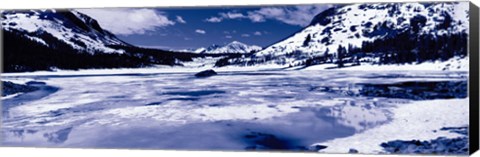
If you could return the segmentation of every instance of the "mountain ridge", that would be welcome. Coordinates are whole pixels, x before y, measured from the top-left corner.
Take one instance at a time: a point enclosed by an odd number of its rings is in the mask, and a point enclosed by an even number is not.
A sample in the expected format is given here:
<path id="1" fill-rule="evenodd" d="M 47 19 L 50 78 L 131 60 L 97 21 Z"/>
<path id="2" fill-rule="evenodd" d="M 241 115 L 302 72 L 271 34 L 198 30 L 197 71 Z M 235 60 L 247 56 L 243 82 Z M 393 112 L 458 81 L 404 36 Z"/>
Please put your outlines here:
<path id="1" fill-rule="evenodd" d="M 262 49 L 262 47 L 255 45 L 248 45 L 238 41 L 233 41 L 229 43 L 224 45 L 220 45 L 214 44 L 210 46 L 205 48 L 203 47 L 199 48 L 194 51 L 195 53 L 214 54 L 220 54 L 235 53 L 239 53 L 241 54 L 246 53 L 250 53 L 253 51 L 258 51 Z"/>
<path id="2" fill-rule="evenodd" d="M 185 53 L 180 53 L 158 49 L 142 48 L 129 44 L 118 38 L 110 32 L 102 28 L 95 19 L 74 10 L 63 10 L 48 9 L 44 10 L 30 10 L 0 11 L 1 19 L 2 31 L 4 38 L 4 72 L 22 72 L 44 70 L 49 71 L 53 71 L 57 69 L 67 69 L 72 70 L 85 69 L 124 68 L 132 68 L 149 67 L 157 65 L 182 65 L 182 62 L 191 61 L 193 57 L 202 57 L 197 54 Z"/>
<path id="3" fill-rule="evenodd" d="M 46 10 L 34 10 L 12 11 L 2 11 L 2 30 L 23 32 L 27 38 L 33 39 L 40 43 L 47 44 L 45 40 L 41 38 L 46 34 L 50 35 L 59 40 L 71 46 L 75 49 L 88 52 L 89 53 L 101 52 L 106 53 L 124 53 L 123 51 L 110 48 L 106 45 L 130 45 L 119 39 L 109 31 L 102 29 L 96 20 L 86 15 L 74 10 L 60 10 L 48 9 Z"/>
<path id="4" fill-rule="evenodd" d="M 468 33 L 468 3 L 456 2 L 443 2 L 441 3 L 383 3 L 361 4 L 343 5 L 330 8 L 316 15 L 312 20 L 311 24 L 288 38 L 272 45 L 248 57 L 242 58 L 233 58 L 229 60 L 229 64 L 249 65 L 262 64 L 275 64 L 289 66 L 305 64 L 310 59 L 331 55 L 337 57 L 337 51 L 339 47 L 346 48 L 353 47 L 360 48 L 364 43 L 389 38 L 394 38 L 407 31 L 411 31 L 410 36 L 419 36 L 430 35 L 434 38 L 446 35 Z"/>

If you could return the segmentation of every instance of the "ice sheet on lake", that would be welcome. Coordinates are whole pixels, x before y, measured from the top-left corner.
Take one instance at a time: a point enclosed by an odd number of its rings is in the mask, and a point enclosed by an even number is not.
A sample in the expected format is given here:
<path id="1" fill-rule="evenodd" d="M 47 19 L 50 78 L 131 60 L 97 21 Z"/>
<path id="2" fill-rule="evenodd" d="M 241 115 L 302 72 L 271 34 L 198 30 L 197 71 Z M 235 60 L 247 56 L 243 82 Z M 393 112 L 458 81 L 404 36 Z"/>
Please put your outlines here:
<path id="1" fill-rule="evenodd" d="M 431 103 L 443 103 L 444 101 L 426 101 L 427 105 L 423 107 L 404 100 L 400 101 L 393 99 L 356 97 L 317 90 L 321 87 L 331 87 L 341 89 L 352 89 L 355 83 L 390 83 L 410 81 L 466 80 L 468 73 L 462 72 L 438 72 L 420 73 L 412 72 L 390 73 L 386 72 L 378 73 L 331 71 L 270 71 L 268 72 L 219 72 L 219 75 L 204 79 L 196 79 L 193 73 L 161 73 L 101 75 L 103 76 L 87 75 L 25 76 L 2 76 L 2 80 L 39 80 L 60 89 L 56 92 L 37 100 L 33 100 L 9 109 L 8 118 L 4 119 L 2 126 L 5 139 L 4 144 L 32 146 L 79 147 L 108 147 L 110 143 L 101 143 L 110 140 L 125 140 L 115 138 L 128 136 L 137 139 L 145 139 L 148 143 L 137 143 L 133 141 L 129 144 L 109 146 L 127 148 L 137 147 L 142 148 L 196 148 L 184 142 L 178 145 L 171 143 L 155 144 L 153 139 L 169 138 L 176 129 L 195 128 L 194 126 L 210 126 L 214 128 L 199 128 L 202 136 L 208 136 L 211 130 L 220 135 L 240 137 L 234 139 L 222 137 L 223 142 L 232 144 L 227 149 L 244 149 L 245 139 L 237 139 L 247 134 L 257 134 L 278 137 L 280 141 L 285 141 L 307 145 L 328 140 L 326 152 L 343 152 L 351 147 L 363 152 L 369 152 L 380 149 L 376 147 L 368 148 L 346 145 L 353 139 L 383 133 L 396 130 L 374 131 L 395 123 L 404 116 L 409 116 L 413 109 L 421 111 L 429 110 L 436 113 L 429 116 L 410 117 L 433 121 L 430 126 L 417 128 L 419 133 L 431 131 L 431 128 L 443 125 L 457 124 L 457 120 L 433 119 L 446 111 L 443 107 L 433 107 Z M 460 119 L 468 115 L 462 114 L 466 110 L 461 107 L 457 112 L 452 112 L 452 117 Z M 193 132 L 183 132 L 177 136 L 189 135 L 185 140 L 198 140 Z M 468 107 L 468 103 L 463 100 L 444 100 L 454 102 Z M 221 131 L 231 126 L 237 126 L 232 132 Z M 221 145 L 208 144 L 208 149 L 216 147 Z M 163 128 L 171 131 L 154 132 Z M 247 126 L 255 131 L 246 131 Z M 427 137 L 442 135 L 437 133 Z M 299 130 L 286 130 L 291 127 Z M 207 148 L 199 146 L 196 149 Z M 445 124 L 436 122 L 446 121 Z M 103 144 L 97 146 L 95 142 Z M 372 134 L 365 135 L 368 131 Z"/>

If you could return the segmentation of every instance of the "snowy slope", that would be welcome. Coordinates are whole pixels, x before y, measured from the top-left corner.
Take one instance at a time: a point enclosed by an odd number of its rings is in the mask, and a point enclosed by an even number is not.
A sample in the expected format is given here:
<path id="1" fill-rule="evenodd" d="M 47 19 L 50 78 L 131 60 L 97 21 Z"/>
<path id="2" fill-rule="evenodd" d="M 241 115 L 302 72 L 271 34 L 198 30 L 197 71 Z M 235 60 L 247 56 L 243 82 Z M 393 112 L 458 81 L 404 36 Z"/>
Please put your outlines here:
<path id="1" fill-rule="evenodd" d="M 234 41 L 230 43 L 222 46 L 214 44 L 206 48 L 199 48 L 193 52 L 197 53 L 214 54 L 236 53 L 249 53 L 253 51 L 258 51 L 262 49 L 260 46 L 253 45 L 249 45 L 242 43 L 238 41 Z"/>
<path id="2" fill-rule="evenodd" d="M 4 57 L 9 59 L 4 60 L 4 72 L 27 72 L 43 70 L 49 71 L 64 70 L 92 69 L 115 68 L 133 68 L 148 67 L 158 65 L 181 65 L 180 61 L 190 61 L 192 57 L 199 56 L 194 54 L 178 53 L 155 48 L 144 48 L 128 44 L 118 38 L 113 34 L 102 28 L 96 20 L 75 10 L 50 10 L 18 10 L 0 11 L 4 42 L 5 46 L 3 52 Z"/>
<path id="3" fill-rule="evenodd" d="M 52 36 L 58 40 L 63 42 L 80 51 L 85 51 L 92 54 L 97 52 L 108 53 L 124 53 L 124 51 L 111 48 L 106 45 L 121 45 L 126 46 L 128 44 L 117 38 L 111 33 L 101 28 L 96 20 L 86 15 L 74 10 L 56 10 L 50 9 L 48 10 L 34 10 L 12 11 L 1 11 L 1 18 L 2 28 L 4 31 L 19 32 L 25 37 L 34 40 L 47 46 L 52 46 L 49 37 Z"/>
<path id="4" fill-rule="evenodd" d="M 206 51 L 206 48 L 200 47 L 202 48 L 199 48 L 193 51 L 193 52 L 197 53 L 201 53 Z"/>
<path id="5" fill-rule="evenodd" d="M 286 39 L 270 46 L 257 53 L 252 57 L 244 60 L 260 63 L 268 62 L 285 65 L 294 64 L 304 61 L 308 58 L 322 56 L 327 53 L 334 54 L 339 46 L 346 47 L 350 45 L 360 48 L 363 41 L 372 41 L 376 39 L 392 36 L 403 31 L 411 30 L 413 24 L 411 22 L 423 18 L 427 19 L 425 25 L 419 28 L 418 35 L 423 34 L 440 35 L 450 33 L 468 33 L 468 2 L 451 2 L 449 3 L 389 3 L 367 4 L 356 4 L 343 6 L 339 6 L 327 10 L 317 15 L 312 21 L 311 25 L 307 27 Z M 452 21 L 448 28 L 443 28 L 442 25 L 449 16 Z M 308 37 L 310 40 L 306 41 Z"/>

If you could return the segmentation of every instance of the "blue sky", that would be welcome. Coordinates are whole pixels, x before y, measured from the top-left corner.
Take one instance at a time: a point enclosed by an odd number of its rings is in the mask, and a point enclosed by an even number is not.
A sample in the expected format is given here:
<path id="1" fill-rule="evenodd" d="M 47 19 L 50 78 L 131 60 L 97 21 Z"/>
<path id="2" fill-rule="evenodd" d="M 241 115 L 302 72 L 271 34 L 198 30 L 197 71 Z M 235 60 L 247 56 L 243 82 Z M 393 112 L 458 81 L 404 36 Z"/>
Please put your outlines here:
<path id="1" fill-rule="evenodd" d="M 234 41 L 239 41 L 250 45 L 267 46 L 285 38 L 308 25 L 311 20 L 314 16 L 322 11 L 332 6 L 328 5 L 302 5 L 300 6 L 255 6 L 233 7 L 214 7 L 176 8 L 120 8 L 98 9 L 79 9 L 79 11 L 97 19 L 101 26 L 115 34 L 120 38 L 132 44 L 141 46 L 168 49 L 180 49 L 206 47 L 212 44 L 225 44 Z"/>

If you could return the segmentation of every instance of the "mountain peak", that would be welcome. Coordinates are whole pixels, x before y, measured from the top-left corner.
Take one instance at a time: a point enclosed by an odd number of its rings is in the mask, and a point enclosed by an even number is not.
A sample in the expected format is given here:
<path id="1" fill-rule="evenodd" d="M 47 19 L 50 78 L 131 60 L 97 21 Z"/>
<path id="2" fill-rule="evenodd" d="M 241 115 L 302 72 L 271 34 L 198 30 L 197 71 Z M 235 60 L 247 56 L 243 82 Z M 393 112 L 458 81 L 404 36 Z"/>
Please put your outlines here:
<path id="1" fill-rule="evenodd" d="M 108 45 L 130 45 L 119 39 L 114 35 L 101 27 L 95 19 L 74 10 L 60 10 L 48 9 L 46 10 L 33 10 L 11 11 L 4 11 L 1 13 L 2 17 L 2 29 L 6 31 L 16 32 L 20 32 L 24 33 L 25 37 L 34 40 L 39 43 L 49 46 L 49 40 L 51 40 L 50 36 L 80 51 L 83 51 L 91 53 L 101 52 L 106 53 L 122 53 L 124 52 L 109 47 Z"/>
<path id="2" fill-rule="evenodd" d="M 229 43 L 222 46 L 215 44 L 212 45 L 206 48 L 199 48 L 194 52 L 201 53 L 216 54 L 235 53 L 249 53 L 253 51 L 258 51 L 262 49 L 260 46 L 252 45 L 248 45 L 238 41 L 233 41 Z"/>
<path id="3" fill-rule="evenodd" d="M 228 44 L 239 44 L 246 45 L 244 43 L 237 41 L 233 41 Z"/>
<path id="4" fill-rule="evenodd" d="M 325 53 L 334 54 L 339 46 L 344 47 L 361 47 L 363 42 L 369 42 L 379 39 L 393 37 L 406 31 L 411 31 L 413 36 L 424 35 L 440 36 L 444 34 L 459 33 L 468 33 L 468 3 L 456 2 L 449 2 L 431 3 L 385 3 L 357 4 L 336 6 L 326 10 L 315 16 L 310 25 L 286 39 L 270 46 L 256 53 L 253 56 L 269 58 L 274 62 L 278 59 L 280 64 L 295 64 L 303 62 L 308 58 L 323 56 Z M 282 62 L 287 59 L 289 63 Z"/>

